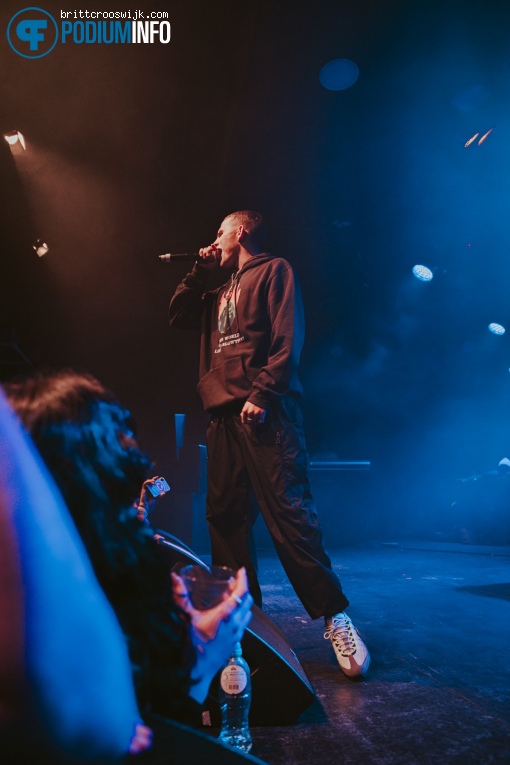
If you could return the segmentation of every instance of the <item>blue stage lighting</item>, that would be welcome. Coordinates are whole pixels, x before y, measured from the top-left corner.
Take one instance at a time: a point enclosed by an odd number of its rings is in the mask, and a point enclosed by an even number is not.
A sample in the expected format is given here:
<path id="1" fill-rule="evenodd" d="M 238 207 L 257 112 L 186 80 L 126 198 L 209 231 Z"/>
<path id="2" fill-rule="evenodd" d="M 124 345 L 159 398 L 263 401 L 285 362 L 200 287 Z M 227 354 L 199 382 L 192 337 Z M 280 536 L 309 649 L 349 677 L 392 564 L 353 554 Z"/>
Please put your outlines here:
<path id="1" fill-rule="evenodd" d="M 482 105 L 490 95 L 489 91 L 484 86 L 478 85 L 463 90 L 455 95 L 452 101 L 453 106 L 461 111 L 466 113 L 474 111 Z"/>
<path id="2" fill-rule="evenodd" d="M 428 282 L 433 279 L 433 274 L 431 270 L 427 267 L 422 265 L 415 265 L 412 270 L 414 276 L 418 279 L 422 281 Z"/>
<path id="3" fill-rule="evenodd" d="M 506 330 L 505 329 L 501 324 L 496 323 L 492 323 L 490 324 L 489 324 L 488 328 L 492 333 L 497 335 L 501 335 L 505 334 Z"/>
<path id="4" fill-rule="evenodd" d="M 354 61 L 347 59 L 334 59 L 323 66 L 320 71 L 319 78 L 322 85 L 327 89 L 333 91 L 338 91 L 347 89 L 355 84 L 359 76 L 359 69 L 357 65 Z"/>

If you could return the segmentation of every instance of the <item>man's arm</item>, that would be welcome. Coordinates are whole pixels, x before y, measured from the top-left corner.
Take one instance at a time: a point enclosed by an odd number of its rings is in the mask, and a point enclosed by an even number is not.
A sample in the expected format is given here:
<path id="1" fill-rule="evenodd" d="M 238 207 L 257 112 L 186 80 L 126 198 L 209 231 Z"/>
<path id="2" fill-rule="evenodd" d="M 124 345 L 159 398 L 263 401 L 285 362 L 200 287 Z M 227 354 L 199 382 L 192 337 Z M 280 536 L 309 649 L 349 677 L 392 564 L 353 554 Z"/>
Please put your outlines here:
<path id="1" fill-rule="evenodd" d="M 246 402 L 265 410 L 272 396 L 286 394 L 294 378 L 297 387 L 297 373 L 304 337 L 304 314 L 299 284 L 293 271 L 289 264 L 282 262 L 271 278 L 268 288 L 267 306 L 271 322 L 271 340 L 267 362 L 253 382 L 253 389 Z M 254 418 L 257 413 L 253 412 Z"/>
<path id="2" fill-rule="evenodd" d="M 205 289 L 207 277 L 207 272 L 218 268 L 221 257 L 221 249 L 213 245 L 200 249 L 198 258 L 192 269 L 177 288 L 169 307 L 169 316 L 170 326 L 181 329 L 200 329 L 203 303 L 202 299 Z"/>
<path id="3" fill-rule="evenodd" d="M 207 270 L 202 266 L 198 266 L 195 264 L 191 272 L 187 274 L 183 280 L 178 286 L 171 300 L 169 307 L 169 321 L 171 327 L 181 329 L 200 329 L 203 303 L 202 299 L 205 289 L 207 277 Z"/>

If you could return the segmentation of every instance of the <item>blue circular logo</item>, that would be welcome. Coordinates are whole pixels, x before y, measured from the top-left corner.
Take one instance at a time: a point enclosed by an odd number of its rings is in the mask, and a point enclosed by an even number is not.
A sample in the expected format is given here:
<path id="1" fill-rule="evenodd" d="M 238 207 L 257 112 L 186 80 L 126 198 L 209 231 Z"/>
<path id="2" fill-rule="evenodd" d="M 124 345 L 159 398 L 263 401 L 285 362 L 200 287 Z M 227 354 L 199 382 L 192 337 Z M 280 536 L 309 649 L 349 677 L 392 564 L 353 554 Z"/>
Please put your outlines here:
<path id="1" fill-rule="evenodd" d="M 30 7 L 17 12 L 11 19 L 7 28 L 7 38 L 10 46 L 17 54 L 25 58 L 42 58 L 52 51 L 58 41 L 58 27 L 54 18 L 45 10 L 35 7 Z"/>

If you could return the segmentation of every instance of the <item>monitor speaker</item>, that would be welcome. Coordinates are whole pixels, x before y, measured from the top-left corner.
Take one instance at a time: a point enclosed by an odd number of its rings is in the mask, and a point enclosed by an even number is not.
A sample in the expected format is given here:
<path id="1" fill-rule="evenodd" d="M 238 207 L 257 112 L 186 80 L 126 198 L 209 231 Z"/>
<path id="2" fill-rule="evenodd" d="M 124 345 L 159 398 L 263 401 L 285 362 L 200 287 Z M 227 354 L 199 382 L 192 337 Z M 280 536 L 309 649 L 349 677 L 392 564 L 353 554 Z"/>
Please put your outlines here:
<path id="1" fill-rule="evenodd" d="M 263 761 L 251 755 L 225 745 L 214 738 L 200 731 L 165 718 L 154 716 L 147 717 L 147 723 L 153 732 L 153 742 L 151 748 L 139 754 L 129 756 L 122 761 L 126 765 L 182 765 L 251 765 L 267 765 Z"/>

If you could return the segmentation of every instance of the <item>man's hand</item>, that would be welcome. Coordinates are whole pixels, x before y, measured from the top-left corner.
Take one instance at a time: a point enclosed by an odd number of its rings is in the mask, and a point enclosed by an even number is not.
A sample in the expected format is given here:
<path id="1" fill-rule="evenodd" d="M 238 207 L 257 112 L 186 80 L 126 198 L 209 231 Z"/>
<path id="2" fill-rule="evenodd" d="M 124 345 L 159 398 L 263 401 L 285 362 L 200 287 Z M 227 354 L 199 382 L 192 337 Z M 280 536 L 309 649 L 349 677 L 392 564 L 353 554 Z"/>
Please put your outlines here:
<path id="1" fill-rule="evenodd" d="M 214 246 L 214 245 L 199 249 L 199 257 L 196 262 L 203 268 L 209 270 L 213 270 L 218 267 L 221 259 L 221 249 Z"/>
<path id="2" fill-rule="evenodd" d="M 266 414 L 266 410 L 254 404 L 249 401 L 246 401 L 241 412 L 241 422 L 244 424 L 250 424 L 252 425 L 265 423 L 264 422 Z"/>

